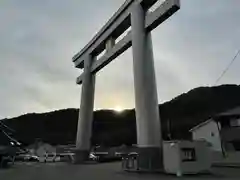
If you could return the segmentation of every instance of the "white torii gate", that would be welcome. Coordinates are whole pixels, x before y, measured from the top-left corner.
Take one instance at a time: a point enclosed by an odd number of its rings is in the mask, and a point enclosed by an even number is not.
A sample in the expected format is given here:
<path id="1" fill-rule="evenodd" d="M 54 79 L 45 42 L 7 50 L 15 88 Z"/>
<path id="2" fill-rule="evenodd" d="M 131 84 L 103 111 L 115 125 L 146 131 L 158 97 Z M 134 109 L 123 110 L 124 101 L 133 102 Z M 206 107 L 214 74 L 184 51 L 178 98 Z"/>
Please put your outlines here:
<path id="1" fill-rule="evenodd" d="M 152 168 L 158 168 L 161 166 L 162 148 L 161 125 L 159 116 L 157 92 L 155 76 L 154 63 L 152 47 L 151 31 L 175 13 L 180 7 L 180 0 L 165 0 L 154 12 L 148 11 L 158 0 L 127 0 L 85 47 L 72 58 L 76 68 L 84 69 L 84 71 L 77 79 L 77 84 L 82 84 L 82 90 L 81 101 L 77 133 L 76 144 L 77 149 L 76 162 L 83 162 L 88 156 L 90 148 L 90 142 L 92 131 L 92 126 L 94 102 L 95 80 L 95 74 L 116 58 L 130 47 L 132 46 L 133 58 L 134 88 L 135 90 L 135 104 L 137 131 L 137 142 L 139 149 L 139 156 L 143 165 L 150 160 Z M 131 31 L 117 43 L 114 41 L 123 34 L 131 26 Z M 104 55 L 98 60 L 95 58 L 104 51 L 106 50 Z M 161 162 L 159 163 L 153 161 L 155 161 Z"/>

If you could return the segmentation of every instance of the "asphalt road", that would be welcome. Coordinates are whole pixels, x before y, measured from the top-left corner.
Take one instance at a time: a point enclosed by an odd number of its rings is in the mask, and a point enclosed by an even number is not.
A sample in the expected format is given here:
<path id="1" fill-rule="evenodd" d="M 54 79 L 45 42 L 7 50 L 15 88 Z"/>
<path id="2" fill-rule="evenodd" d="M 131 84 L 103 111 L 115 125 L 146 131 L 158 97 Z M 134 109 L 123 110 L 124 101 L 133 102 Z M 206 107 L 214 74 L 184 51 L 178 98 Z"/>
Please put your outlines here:
<path id="1" fill-rule="evenodd" d="M 140 173 L 142 174 L 122 172 L 120 163 L 106 163 L 98 164 L 76 165 L 66 164 L 62 163 L 50 164 L 28 163 L 30 164 L 17 164 L 13 167 L 8 169 L 0 169 L 0 180 L 86 180 L 132 180 L 136 180 L 140 179 L 148 180 L 171 179 L 179 179 L 175 175 L 157 174 L 152 174 Z M 180 179 L 190 179 L 194 180 L 203 179 L 207 179 L 211 180 L 218 179 L 240 179 L 240 168 L 212 168 L 212 174 L 199 175 L 199 176 L 194 175 L 188 176 L 184 176 Z"/>

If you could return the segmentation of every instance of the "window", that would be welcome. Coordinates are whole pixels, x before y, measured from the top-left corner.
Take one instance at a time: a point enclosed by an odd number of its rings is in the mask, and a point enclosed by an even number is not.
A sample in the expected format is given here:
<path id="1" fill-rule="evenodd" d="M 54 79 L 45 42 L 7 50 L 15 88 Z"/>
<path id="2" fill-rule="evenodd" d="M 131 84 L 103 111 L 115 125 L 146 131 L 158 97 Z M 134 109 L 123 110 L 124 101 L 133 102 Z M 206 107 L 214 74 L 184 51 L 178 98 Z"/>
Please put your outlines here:
<path id="1" fill-rule="evenodd" d="M 181 148 L 182 160 L 182 162 L 195 161 L 196 161 L 196 153 L 194 148 Z"/>
<path id="2" fill-rule="evenodd" d="M 215 136 L 214 132 L 211 132 L 211 136 L 214 137 Z"/>
<path id="3" fill-rule="evenodd" d="M 232 127 L 236 127 L 240 126 L 240 122 L 239 119 L 231 119 L 230 122 L 230 126 Z"/>

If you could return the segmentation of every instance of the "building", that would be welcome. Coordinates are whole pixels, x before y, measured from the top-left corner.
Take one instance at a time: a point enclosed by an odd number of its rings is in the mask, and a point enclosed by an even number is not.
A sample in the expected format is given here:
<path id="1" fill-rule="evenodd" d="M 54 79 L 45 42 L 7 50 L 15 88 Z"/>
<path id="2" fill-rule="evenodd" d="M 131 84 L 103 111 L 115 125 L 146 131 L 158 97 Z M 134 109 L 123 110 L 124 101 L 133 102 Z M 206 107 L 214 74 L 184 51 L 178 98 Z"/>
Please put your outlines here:
<path id="1" fill-rule="evenodd" d="M 221 142 L 220 134 L 219 132 L 220 124 L 218 124 L 214 119 L 210 119 L 196 126 L 189 131 L 192 133 L 192 139 L 195 140 L 205 140 L 209 143 L 212 150 L 218 151 L 222 151 Z"/>
<path id="2" fill-rule="evenodd" d="M 209 143 L 212 150 L 217 151 L 227 152 L 240 151 L 240 107 L 236 107 L 236 108 L 230 110 L 216 115 L 211 118 L 208 120 L 192 128 L 190 131 L 192 135 L 193 140 L 197 140 L 201 139 L 205 140 Z"/>
<path id="3" fill-rule="evenodd" d="M 45 143 L 39 140 L 38 140 L 33 144 L 32 144 L 29 146 L 27 148 L 30 154 L 39 158 L 39 161 L 42 162 L 49 160 L 48 156 L 49 157 L 52 157 L 49 159 L 54 159 L 52 158 L 56 156 L 56 147 L 53 146 L 47 143 Z"/>

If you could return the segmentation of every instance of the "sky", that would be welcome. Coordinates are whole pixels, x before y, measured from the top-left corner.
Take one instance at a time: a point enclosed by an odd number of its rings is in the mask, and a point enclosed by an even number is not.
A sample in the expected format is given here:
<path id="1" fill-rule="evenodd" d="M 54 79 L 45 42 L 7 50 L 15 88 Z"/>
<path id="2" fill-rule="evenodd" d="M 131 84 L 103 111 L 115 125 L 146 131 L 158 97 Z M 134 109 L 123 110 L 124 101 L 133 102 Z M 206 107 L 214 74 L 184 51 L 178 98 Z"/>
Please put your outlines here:
<path id="1" fill-rule="evenodd" d="M 43 112 L 66 108 L 80 108 L 81 87 L 75 84 L 76 77 L 81 74 L 81 70 L 74 68 L 71 58 L 85 46 L 120 6 L 124 0 L 44 0 L 1 0 L 0 5 L 0 112 L 0 118 L 11 117 L 34 112 Z M 236 53 L 240 47 L 240 24 L 239 20 L 240 14 L 240 0 L 181 0 L 181 9 L 152 32 L 156 75 L 159 104 L 168 101 L 175 97 L 196 87 L 203 86 L 212 86 Z M 131 48 L 98 73 L 96 78 L 95 109 L 113 108 L 134 108 L 134 94 L 132 58 L 132 50 Z M 239 84 L 240 68 L 240 56 L 218 84 Z"/>

